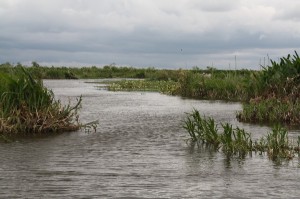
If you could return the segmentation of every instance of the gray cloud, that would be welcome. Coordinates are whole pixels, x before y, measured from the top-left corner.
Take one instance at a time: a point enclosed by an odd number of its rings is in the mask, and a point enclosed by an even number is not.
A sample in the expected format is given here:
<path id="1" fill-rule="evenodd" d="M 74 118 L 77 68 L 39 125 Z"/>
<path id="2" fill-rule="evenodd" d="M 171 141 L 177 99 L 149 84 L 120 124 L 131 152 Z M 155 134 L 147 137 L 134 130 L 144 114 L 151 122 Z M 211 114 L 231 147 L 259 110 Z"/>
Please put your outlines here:
<path id="1" fill-rule="evenodd" d="M 0 24 L 1 28 L 0 37 L 0 62 L 25 62 L 36 61 L 53 65 L 61 64 L 82 65 L 92 64 L 97 65 L 116 63 L 122 65 L 168 67 L 179 67 L 206 66 L 213 63 L 219 68 L 228 68 L 234 57 L 238 55 L 240 67 L 257 68 L 260 60 L 267 55 L 275 59 L 297 50 L 300 44 L 299 14 L 292 5 L 293 0 L 279 1 L 255 0 L 251 1 L 241 0 L 215 0 L 209 1 L 187 0 L 166 0 L 162 1 L 156 0 L 100 0 L 46 0 L 42 1 L 26 0 L 1 0 L 0 5 Z"/>
<path id="2" fill-rule="evenodd" d="M 289 5 L 291 6 L 285 9 L 280 9 L 275 17 L 275 19 L 286 21 L 289 21 L 296 22 L 296 23 L 300 21 L 300 16 L 299 9 L 300 3 L 298 2 L 293 3 L 295 4 Z"/>

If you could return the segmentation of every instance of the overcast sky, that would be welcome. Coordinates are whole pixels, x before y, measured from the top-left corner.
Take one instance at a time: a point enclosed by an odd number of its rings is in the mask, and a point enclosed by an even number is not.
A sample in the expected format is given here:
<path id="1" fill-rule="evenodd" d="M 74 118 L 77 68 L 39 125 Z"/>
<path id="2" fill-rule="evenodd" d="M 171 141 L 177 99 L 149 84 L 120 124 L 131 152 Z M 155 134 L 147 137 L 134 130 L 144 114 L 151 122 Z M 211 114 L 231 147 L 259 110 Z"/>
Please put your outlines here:
<path id="1" fill-rule="evenodd" d="M 294 53 L 300 46 L 300 0 L 177 0 L 0 0 L 0 63 L 8 62 L 15 63 L 30 63 L 36 61 L 43 65 L 89 66 L 93 65 L 101 66 L 113 63 L 120 66 L 169 68 L 189 68 L 196 66 L 203 68 L 212 65 L 217 68 L 234 69 L 246 68 L 259 69 L 259 64 L 268 64 L 268 56 L 272 59 L 277 61 L 279 57 Z"/>

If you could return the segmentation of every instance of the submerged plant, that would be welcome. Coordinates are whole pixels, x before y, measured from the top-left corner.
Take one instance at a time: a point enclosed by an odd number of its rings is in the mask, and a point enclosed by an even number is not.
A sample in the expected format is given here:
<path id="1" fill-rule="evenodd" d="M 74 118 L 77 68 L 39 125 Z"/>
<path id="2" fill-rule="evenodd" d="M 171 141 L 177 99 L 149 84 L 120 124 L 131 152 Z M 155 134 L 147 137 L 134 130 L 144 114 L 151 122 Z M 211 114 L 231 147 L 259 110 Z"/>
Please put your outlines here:
<path id="1" fill-rule="evenodd" d="M 268 133 L 266 137 L 266 144 L 267 152 L 270 158 L 274 159 L 283 157 L 287 158 L 291 158 L 295 156 L 294 155 L 293 151 L 294 147 L 292 147 L 288 138 L 288 134 L 287 130 L 279 126 L 275 126 L 272 130 L 272 132 Z"/>
<path id="2" fill-rule="evenodd" d="M 299 135 L 297 142 L 297 146 L 294 146 L 293 142 L 288 139 L 288 134 L 287 130 L 279 126 L 274 127 L 271 132 L 267 134 L 267 136 L 261 138 L 253 142 L 251 136 L 252 135 L 239 127 L 233 128 L 231 124 L 227 123 L 221 123 L 220 128 L 218 126 L 215 122 L 213 118 L 207 118 L 200 115 L 199 111 L 194 109 L 192 113 L 188 113 L 185 121 L 184 122 L 183 126 L 188 132 L 191 138 L 189 139 L 193 142 L 202 143 L 209 145 L 214 146 L 215 149 L 221 149 L 225 154 L 230 155 L 234 155 L 243 156 L 248 153 L 254 152 L 258 152 L 262 153 L 267 152 L 268 157 L 274 160 L 281 158 L 290 159 L 295 156 L 295 152 L 299 152 L 300 139 Z"/>

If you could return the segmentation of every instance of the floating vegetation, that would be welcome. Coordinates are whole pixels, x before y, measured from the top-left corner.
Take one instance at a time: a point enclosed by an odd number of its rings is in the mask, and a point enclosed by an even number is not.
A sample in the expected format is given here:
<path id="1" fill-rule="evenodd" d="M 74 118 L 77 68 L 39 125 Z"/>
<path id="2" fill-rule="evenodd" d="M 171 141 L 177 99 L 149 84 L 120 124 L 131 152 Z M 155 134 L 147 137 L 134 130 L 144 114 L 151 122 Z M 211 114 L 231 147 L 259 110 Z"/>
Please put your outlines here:
<path id="1" fill-rule="evenodd" d="M 197 109 L 191 113 L 187 113 L 187 118 L 185 119 L 183 127 L 186 129 L 190 137 L 188 140 L 192 142 L 196 142 L 203 145 L 207 146 L 212 147 L 216 150 L 220 150 L 228 155 L 233 155 L 244 156 L 252 152 L 267 153 L 268 157 L 273 160 L 282 159 L 291 159 L 296 156 L 299 152 L 300 136 L 298 138 L 297 143 L 293 140 L 288 139 L 288 134 L 287 130 L 279 126 L 274 127 L 267 135 L 255 141 L 251 138 L 251 134 L 240 128 L 239 127 L 233 128 L 231 124 L 227 123 L 216 124 L 213 118 L 209 117 L 202 117 Z"/>
<path id="2" fill-rule="evenodd" d="M 68 131 L 74 131 L 79 129 L 81 125 L 79 124 L 77 112 L 81 106 L 82 97 L 78 98 L 76 104 L 72 106 L 70 104 L 63 106 L 60 101 L 54 99 L 54 95 L 51 91 L 44 87 L 41 80 L 34 79 L 29 72 L 22 67 L 18 67 L 13 70 L 11 74 L 6 74 L 0 73 L 0 137 L 3 140 L 9 140 L 9 137 L 35 135 L 39 134 L 40 135 Z"/>
<path id="3" fill-rule="evenodd" d="M 178 83 L 170 80 L 168 81 L 158 81 L 140 80 L 121 80 L 123 81 L 114 82 L 110 84 L 109 83 L 108 90 L 113 91 L 151 91 L 165 93 L 163 94 L 175 95 L 178 89 Z"/>

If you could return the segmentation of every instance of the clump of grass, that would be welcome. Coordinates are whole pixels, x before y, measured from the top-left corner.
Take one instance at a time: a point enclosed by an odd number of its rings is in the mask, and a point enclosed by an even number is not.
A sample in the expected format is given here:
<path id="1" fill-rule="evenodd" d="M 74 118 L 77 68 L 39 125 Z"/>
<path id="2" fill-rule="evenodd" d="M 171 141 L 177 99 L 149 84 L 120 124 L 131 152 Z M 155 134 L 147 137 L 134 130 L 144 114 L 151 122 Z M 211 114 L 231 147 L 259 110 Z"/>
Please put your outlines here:
<path id="1" fill-rule="evenodd" d="M 44 87 L 41 80 L 34 79 L 24 68 L 20 67 L 14 69 L 13 73 L 7 74 L 0 73 L 0 133 L 1 137 L 6 138 L 22 135 L 22 136 L 55 133 L 65 131 L 73 131 L 79 129 L 80 125 L 78 121 L 78 116 L 77 112 L 80 108 L 82 99 L 80 97 L 74 106 L 69 105 L 63 106 L 59 101 L 54 99 L 54 95 L 51 91 Z"/>
<path id="2" fill-rule="evenodd" d="M 294 158 L 295 154 L 299 153 L 300 137 L 298 137 L 297 146 L 293 140 L 288 140 L 288 134 L 287 130 L 279 126 L 274 127 L 266 136 L 259 139 L 253 142 L 253 139 L 251 138 L 251 134 L 240 128 L 239 127 L 233 128 L 231 124 L 227 123 L 216 124 L 213 118 L 209 117 L 207 118 L 200 115 L 199 111 L 193 109 L 192 113 L 188 113 L 185 121 L 183 126 L 187 131 L 190 137 L 189 140 L 192 142 L 196 142 L 200 144 L 204 144 L 207 146 L 213 146 L 214 149 L 223 151 L 226 155 L 233 155 L 244 156 L 248 153 L 255 152 L 264 153 L 266 152 L 269 158 L 273 160 L 282 159 L 289 159 Z"/>

